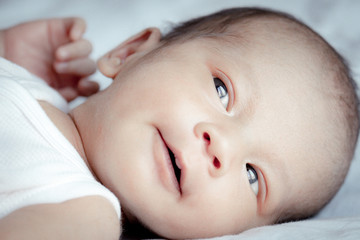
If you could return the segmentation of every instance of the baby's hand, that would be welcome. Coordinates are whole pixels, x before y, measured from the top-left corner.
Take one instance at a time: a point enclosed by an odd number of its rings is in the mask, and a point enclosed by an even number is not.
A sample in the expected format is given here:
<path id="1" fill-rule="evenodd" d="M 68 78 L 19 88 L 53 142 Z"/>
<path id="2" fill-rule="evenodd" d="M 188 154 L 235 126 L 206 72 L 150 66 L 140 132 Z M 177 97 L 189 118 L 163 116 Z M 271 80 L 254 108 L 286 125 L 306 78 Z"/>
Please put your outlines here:
<path id="1" fill-rule="evenodd" d="M 85 20 L 78 18 L 65 18 L 63 19 L 55 19 L 34 21 L 21 24 L 2 31 L 2 35 L 4 46 L 4 57 L 9 60 L 23 67 L 44 80 L 52 87 L 56 89 L 66 100 L 70 101 L 80 95 L 88 96 L 97 92 L 99 88 L 97 83 L 84 79 L 95 72 L 96 68 L 95 62 L 89 58 L 92 48 L 90 42 L 82 38 L 86 28 Z"/>

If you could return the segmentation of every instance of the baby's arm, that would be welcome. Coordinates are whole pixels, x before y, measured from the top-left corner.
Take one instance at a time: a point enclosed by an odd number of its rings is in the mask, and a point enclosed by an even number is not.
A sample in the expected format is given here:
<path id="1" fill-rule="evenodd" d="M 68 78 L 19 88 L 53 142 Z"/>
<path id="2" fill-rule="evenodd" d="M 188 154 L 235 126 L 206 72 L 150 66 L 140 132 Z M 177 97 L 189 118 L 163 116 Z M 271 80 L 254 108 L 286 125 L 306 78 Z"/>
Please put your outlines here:
<path id="1" fill-rule="evenodd" d="M 112 239 L 119 239 L 121 229 L 118 218 L 111 204 L 104 198 L 96 196 L 90 196 L 67 201 L 59 204 L 44 204 L 25 207 L 14 212 L 0 220 L 0 239 L 4 240 L 17 239 L 68 239 L 68 240 L 75 239 L 95 239 L 103 240 Z"/>
<path id="2" fill-rule="evenodd" d="M 95 72 L 96 68 L 95 62 L 89 58 L 92 48 L 90 42 L 82 38 L 86 28 L 84 20 L 80 18 L 62 18 L 58 19 L 40 20 L 20 24 L 10 28 L 0 31 L 0 56 L 5 58 L 25 68 L 45 81 L 52 87 L 56 89 L 65 99 L 69 101 L 80 95 L 88 96 L 98 91 L 99 87 L 97 83 L 86 80 L 86 77 Z"/>

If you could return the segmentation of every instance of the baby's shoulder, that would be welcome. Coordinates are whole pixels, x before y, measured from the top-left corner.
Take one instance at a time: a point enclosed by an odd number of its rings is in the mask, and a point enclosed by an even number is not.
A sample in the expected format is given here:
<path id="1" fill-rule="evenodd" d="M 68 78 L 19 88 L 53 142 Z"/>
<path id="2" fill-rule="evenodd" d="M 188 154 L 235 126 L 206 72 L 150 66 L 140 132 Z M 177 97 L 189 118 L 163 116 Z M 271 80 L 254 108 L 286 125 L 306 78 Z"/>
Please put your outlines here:
<path id="1" fill-rule="evenodd" d="M 45 101 L 39 101 L 39 103 L 42 108 L 45 112 L 48 117 L 54 124 L 57 128 L 74 147 L 83 159 L 86 159 L 85 155 L 84 150 L 81 143 L 81 139 L 77 129 L 73 121 L 70 116 L 57 108 L 51 104 Z"/>

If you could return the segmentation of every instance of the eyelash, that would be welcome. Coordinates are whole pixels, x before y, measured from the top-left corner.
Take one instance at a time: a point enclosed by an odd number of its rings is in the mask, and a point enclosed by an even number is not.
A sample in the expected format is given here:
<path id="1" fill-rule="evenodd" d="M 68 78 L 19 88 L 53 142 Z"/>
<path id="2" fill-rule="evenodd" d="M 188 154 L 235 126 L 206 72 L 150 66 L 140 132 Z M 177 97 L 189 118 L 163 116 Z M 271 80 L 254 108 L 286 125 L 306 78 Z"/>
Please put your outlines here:
<path id="1" fill-rule="evenodd" d="M 214 75 L 213 73 L 213 79 L 219 79 L 225 86 L 226 87 L 229 98 L 228 107 L 227 105 L 226 111 L 229 112 L 230 112 L 233 106 L 233 104 L 235 100 L 235 93 L 232 84 L 231 80 L 230 80 L 228 76 L 221 71 L 219 70 L 218 69 Z"/>
<path id="2" fill-rule="evenodd" d="M 250 164 L 246 164 L 246 169 L 249 182 L 250 186 L 257 197 L 259 196 L 260 190 L 260 184 L 259 171 L 254 167 Z M 252 183 L 251 181 L 254 179 L 252 177 L 256 178 L 255 179 Z M 250 171 L 254 173 L 253 174 L 249 174 Z"/>

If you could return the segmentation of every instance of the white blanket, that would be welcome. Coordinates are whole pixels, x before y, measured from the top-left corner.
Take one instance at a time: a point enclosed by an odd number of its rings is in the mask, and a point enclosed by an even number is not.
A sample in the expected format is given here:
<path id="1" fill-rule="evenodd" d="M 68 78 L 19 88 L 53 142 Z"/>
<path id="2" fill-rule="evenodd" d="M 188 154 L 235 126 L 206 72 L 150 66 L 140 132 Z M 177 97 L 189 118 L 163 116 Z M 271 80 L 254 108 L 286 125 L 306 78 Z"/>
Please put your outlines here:
<path id="1" fill-rule="evenodd" d="M 360 82 L 360 1 L 354 0 L 345 0 L 341 1 L 333 0 L 322 1 L 298 0 L 289 1 L 285 0 L 229 0 L 225 1 L 205 0 L 185 0 L 177 1 L 155 0 L 150 1 L 140 0 L 127 1 L 123 0 L 37 0 L 0 0 L 0 29 L 25 21 L 40 18 L 71 16 L 80 16 L 86 19 L 88 26 L 86 37 L 92 42 L 94 47 L 93 58 L 97 58 L 110 49 L 133 34 L 146 27 L 155 26 L 166 29 L 170 22 L 174 23 L 221 9 L 234 6 L 256 6 L 267 7 L 288 12 L 294 15 L 316 30 L 336 48 L 349 62 L 357 82 Z M 360 179 L 360 154 L 358 150 L 345 183 L 337 195 L 325 209 L 313 219 L 304 221 L 264 227 L 249 230 L 243 233 L 233 236 L 225 236 L 215 239 L 250 239 L 254 240 L 265 239 L 319 239 L 323 240 L 348 239 L 360 239 Z M 104 88 L 110 81 L 97 73 L 94 77 L 100 81 Z"/>

